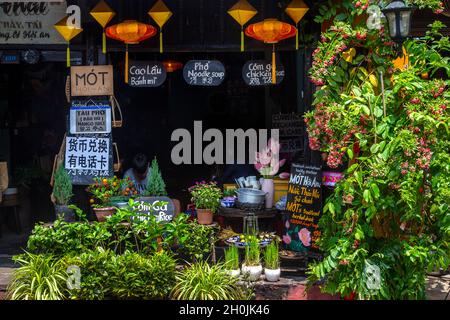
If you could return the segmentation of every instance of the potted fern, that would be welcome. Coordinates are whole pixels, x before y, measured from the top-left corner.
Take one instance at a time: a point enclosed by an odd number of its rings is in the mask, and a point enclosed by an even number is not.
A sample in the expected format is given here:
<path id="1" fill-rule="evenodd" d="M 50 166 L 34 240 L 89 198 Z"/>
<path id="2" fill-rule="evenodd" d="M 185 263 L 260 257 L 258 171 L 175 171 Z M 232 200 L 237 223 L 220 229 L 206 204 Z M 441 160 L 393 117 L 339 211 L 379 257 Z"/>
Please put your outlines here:
<path id="1" fill-rule="evenodd" d="M 225 266 L 227 270 L 230 275 L 236 277 L 240 275 L 239 260 L 239 254 L 238 249 L 236 246 L 232 246 L 225 250 Z"/>
<path id="2" fill-rule="evenodd" d="M 275 282 L 279 280 L 281 272 L 279 261 L 279 253 L 278 244 L 276 241 L 272 241 L 265 249 L 264 255 L 264 259 L 265 265 L 264 272 L 266 280 L 270 282 Z"/>
<path id="3" fill-rule="evenodd" d="M 262 273 L 262 267 L 260 257 L 260 246 L 259 241 L 256 236 L 252 235 L 249 239 L 245 248 L 245 261 L 242 267 L 242 273 L 251 281 L 258 281 Z"/>
<path id="4" fill-rule="evenodd" d="M 71 179 L 69 175 L 65 169 L 63 165 L 60 165 L 55 173 L 52 197 L 54 201 L 56 215 L 63 215 L 65 221 L 70 222 L 75 221 L 75 213 L 73 209 L 69 207 L 69 203 L 73 195 L 72 190 L 72 184 Z"/>

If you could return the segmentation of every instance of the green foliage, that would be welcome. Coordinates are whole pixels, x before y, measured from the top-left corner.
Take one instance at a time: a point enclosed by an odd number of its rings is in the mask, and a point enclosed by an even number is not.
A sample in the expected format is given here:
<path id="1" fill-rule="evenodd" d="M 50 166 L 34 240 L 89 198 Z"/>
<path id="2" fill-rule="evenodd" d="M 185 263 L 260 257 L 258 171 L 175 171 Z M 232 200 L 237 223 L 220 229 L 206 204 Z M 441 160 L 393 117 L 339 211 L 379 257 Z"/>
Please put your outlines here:
<path id="1" fill-rule="evenodd" d="M 171 294 L 171 299 L 182 300 L 239 300 L 248 298 L 250 294 L 248 291 L 238 284 L 238 278 L 230 276 L 223 265 L 219 264 L 211 266 L 206 262 L 201 262 L 190 265 L 182 271 L 176 274 L 176 284 Z"/>
<path id="2" fill-rule="evenodd" d="M 116 255 L 112 250 L 104 250 L 99 248 L 95 251 L 86 252 L 76 257 L 67 258 L 67 264 L 80 267 L 81 273 L 81 278 L 80 289 L 75 289 L 70 291 L 70 298 L 81 300 L 114 299 L 162 299 L 167 298 L 175 283 L 175 271 L 176 263 L 173 257 L 168 253 L 164 251 L 158 252 L 148 256 L 142 255 L 128 251 L 121 255 Z"/>
<path id="3" fill-rule="evenodd" d="M 193 222 L 187 224 L 185 229 L 181 232 L 180 243 L 180 252 L 188 257 L 192 261 L 199 261 L 205 259 L 205 256 L 211 254 L 212 249 L 212 245 L 215 240 L 215 233 L 213 228 Z"/>
<path id="4" fill-rule="evenodd" d="M 267 245 L 264 252 L 264 256 L 265 268 L 274 270 L 279 268 L 280 263 L 279 262 L 279 251 L 278 244 L 276 241 L 272 241 L 271 243 Z"/>
<path id="5" fill-rule="evenodd" d="M 321 233 L 319 244 L 324 254 L 324 259 L 311 265 L 309 272 L 310 284 L 323 280 L 323 291 L 346 296 L 355 291 L 359 299 L 420 299 L 425 297 L 425 271 L 440 268 L 448 268 L 450 261 L 450 145 L 449 80 L 450 72 L 448 54 L 450 48 L 449 39 L 440 33 L 441 23 L 434 23 L 425 38 L 408 40 L 405 45 L 409 53 L 409 68 L 403 71 L 394 69 L 391 61 L 397 58 L 390 42 L 376 30 L 366 30 L 365 21 L 357 25 L 351 23 L 359 12 L 347 11 L 349 17 L 336 22 L 324 33 L 315 53 L 311 77 L 320 87 L 313 96 L 315 109 L 305 116 L 311 148 L 327 153 L 328 166 L 337 167 L 352 159 L 344 176 L 326 202 L 319 225 Z M 370 270 L 379 270 L 379 282 L 374 290 L 370 285 Z M 355 56 L 349 60 L 347 53 L 349 46 L 354 46 Z M 384 85 L 384 93 L 381 89 L 381 74 Z"/>
<path id="6" fill-rule="evenodd" d="M 7 294 L 8 298 L 12 300 L 60 300 L 65 299 L 65 292 L 67 277 L 65 264 L 51 255 L 36 255 L 26 252 L 25 254 L 15 257 L 13 260 L 21 266 L 14 271 L 12 281 L 8 287 Z"/>
<path id="7" fill-rule="evenodd" d="M 220 206 L 220 201 L 223 196 L 222 192 L 215 182 L 207 182 L 209 183 L 204 182 L 198 183 L 198 182 L 189 188 L 189 193 L 190 191 L 192 198 L 190 200 L 194 202 L 197 209 L 210 209 L 214 214 Z"/>
<path id="8" fill-rule="evenodd" d="M 261 254 L 259 241 L 257 237 L 250 237 L 245 248 L 245 265 L 250 266 L 257 266 L 261 264 L 261 260 L 260 255 Z"/>
<path id="9" fill-rule="evenodd" d="M 235 270 L 239 269 L 239 250 L 235 245 L 231 246 L 225 250 L 225 265 L 228 270 Z"/>
<path id="10" fill-rule="evenodd" d="M 147 196 L 166 196 L 167 194 L 166 190 L 166 186 L 161 174 L 158 164 L 157 160 L 155 157 L 152 161 L 149 178 L 148 177 L 146 189 L 144 195 Z"/>
<path id="11" fill-rule="evenodd" d="M 73 195 L 72 190 L 72 184 L 71 179 L 69 175 L 65 169 L 63 165 L 60 165 L 55 173 L 53 190 L 53 194 L 58 205 L 68 205 L 70 200 Z"/>

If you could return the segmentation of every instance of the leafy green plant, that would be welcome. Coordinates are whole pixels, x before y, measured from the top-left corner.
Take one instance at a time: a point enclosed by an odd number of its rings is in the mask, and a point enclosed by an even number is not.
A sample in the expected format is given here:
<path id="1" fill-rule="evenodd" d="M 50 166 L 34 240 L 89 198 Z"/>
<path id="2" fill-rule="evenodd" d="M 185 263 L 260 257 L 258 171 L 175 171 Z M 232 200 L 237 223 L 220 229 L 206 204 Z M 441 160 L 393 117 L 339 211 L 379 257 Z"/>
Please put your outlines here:
<path id="1" fill-rule="evenodd" d="M 137 196 L 137 191 L 135 188 L 133 182 L 129 178 L 125 179 L 120 179 L 115 176 L 111 178 L 94 178 L 94 182 L 88 186 L 87 191 L 94 197 L 90 200 L 91 204 L 94 208 L 98 208 L 111 206 L 111 201 L 115 199 L 121 199 L 125 197 Z"/>
<path id="2" fill-rule="evenodd" d="M 175 271 L 176 263 L 171 254 L 164 251 L 158 252 L 149 256 L 127 251 L 121 255 L 117 255 L 112 251 L 99 248 L 96 250 L 87 252 L 75 257 L 67 258 L 67 264 L 78 266 L 81 271 L 81 279 L 80 288 L 71 290 L 70 295 L 71 299 L 84 300 L 111 299 L 119 299 L 123 300 L 134 299 L 162 299 L 167 298 L 175 283 Z"/>
<path id="3" fill-rule="evenodd" d="M 449 83 L 450 69 L 449 64 L 450 40 L 440 33 L 441 23 L 434 23 L 424 38 L 407 40 L 405 44 L 409 58 L 409 68 L 399 70 L 391 63 L 397 56 L 393 44 L 385 30 L 373 30 L 366 28 L 365 19 L 358 23 L 357 17 L 368 10 L 356 5 L 356 1 L 344 0 L 342 5 L 347 9 L 335 18 L 332 26 L 322 34 L 313 58 L 313 66 L 310 71 L 311 80 L 319 87 L 314 96 L 314 109 L 305 115 L 310 147 L 324 153 L 328 166 L 335 168 L 350 162 L 343 177 L 327 200 L 319 223 L 320 235 L 318 244 L 324 253 L 324 260 L 309 265 L 309 284 L 323 281 L 322 289 L 326 292 L 346 296 L 356 292 L 358 299 L 421 299 L 425 297 L 425 271 L 441 267 L 447 269 L 450 262 L 450 192 L 450 142 Z M 409 1 L 420 6 L 435 9 L 438 1 Z M 375 269 L 380 279 L 375 291 L 370 284 L 370 274 Z M 319 10 L 325 20 L 331 11 L 329 3 Z"/>
<path id="4" fill-rule="evenodd" d="M 7 292 L 8 298 L 12 300 L 61 300 L 66 298 L 66 288 L 67 276 L 65 264 L 51 255 L 32 254 L 25 251 L 25 254 L 14 257 L 14 261 L 20 264 L 20 267 L 14 271 L 12 281 L 8 287 Z"/>
<path id="5" fill-rule="evenodd" d="M 165 196 L 167 195 L 166 186 L 159 168 L 158 163 L 156 158 L 155 157 L 152 161 L 149 178 L 148 177 L 146 189 L 144 194 L 147 196 Z"/>
<path id="6" fill-rule="evenodd" d="M 245 265 L 250 266 L 257 266 L 261 264 L 261 260 L 260 255 L 261 254 L 259 240 L 255 237 L 250 237 L 245 248 Z"/>
<path id="7" fill-rule="evenodd" d="M 264 252 L 264 256 L 265 268 L 274 270 L 278 269 L 280 265 L 279 260 L 279 251 L 278 244 L 276 241 L 272 241 L 271 243 L 267 245 Z"/>
<path id="8" fill-rule="evenodd" d="M 210 209 L 214 214 L 220 206 L 220 201 L 222 198 L 222 192 L 215 182 L 198 182 L 192 186 L 188 189 L 192 197 L 190 200 L 194 202 L 197 209 Z"/>
<path id="9" fill-rule="evenodd" d="M 231 246 L 225 250 L 225 265 L 228 270 L 235 270 L 239 269 L 239 252 L 237 247 L 235 246 Z"/>
<path id="10" fill-rule="evenodd" d="M 215 240 L 214 229 L 210 227 L 199 224 L 195 222 L 191 222 L 186 225 L 186 227 L 181 233 L 179 239 L 180 248 L 179 251 L 189 259 L 192 261 L 199 261 L 205 259 L 205 256 L 210 254 L 212 249 L 212 244 Z"/>
<path id="11" fill-rule="evenodd" d="M 176 284 L 171 293 L 171 298 L 178 300 L 240 300 L 250 296 L 243 287 L 238 284 L 238 278 L 230 276 L 222 264 L 210 265 L 204 261 L 189 265 L 185 270 L 176 273 Z"/>
<path id="12" fill-rule="evenodd" d="M 72 184 L 71 179 L 69 175 L 65 169 L 63 165 L 60 165 L 55 173 L 53 191 L 53 195 L 56 201 L 56 204 L 61 205 L 68 205 L 72 196 L 73 196 L 72 189 Z"/>

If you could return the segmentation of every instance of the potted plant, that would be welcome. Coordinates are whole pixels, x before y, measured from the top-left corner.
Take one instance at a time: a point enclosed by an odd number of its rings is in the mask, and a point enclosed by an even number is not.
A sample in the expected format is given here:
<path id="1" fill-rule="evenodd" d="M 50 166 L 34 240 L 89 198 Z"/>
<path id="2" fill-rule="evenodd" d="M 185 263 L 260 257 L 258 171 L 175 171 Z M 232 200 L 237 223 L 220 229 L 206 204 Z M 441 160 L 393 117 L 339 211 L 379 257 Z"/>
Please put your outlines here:
<path id="1" fill-rule="evenodd" d="M 258 281 L 262 273 L 262 267 L 260 259 L 260 248 L 259 241 L 256 236 L 250 236 L 249 240 L 245 248 L 245 261 L 242 267 L 242 273 L 251 281 Z"/>
<path id="2" fill-rule="evenodd" d="M 69 207 L 70 200 L 73 195 L 72 190 L 72 184 L 71 179 L 63 165 L 60 165 L 55 173 L 53 190 L 52 199 L 54 200 L 55 208 L 55 212 L 57 216 L 61 214 L 63 215 L 65 221 L 70 222 L 75 221 L 75 213 L 73 209 Z"/>
<path id="3" fill-rule="evenodd" d="M 197 214 L 198 224 L 208 225 L 213 223 L 213 215 L 217 210 L 220 204 L 220 201 L 222 197 L 222 192 L 215 182 L 207 182 L 209 183 L 203 182 L 198 182 L 193 186 L 189 188 L 192 198 L 191 200 L 195 203 Z"/>
<path id="4" fill-rule="evenodd" d="M 268 144 L 266 148 L 260 152 L 256 152 L 254 166 L 262 176 L 261 181 L 261 190 L 266 192 L 266 208 L 272 208 L 274 200 L 274 184 L 273 177 L 277 174 L 279 170 L 284 164 L 286 160 L 279 160 L 280 145 L 278 141 L 272 138 L 268 142 Z"/>
<path id="5" fill-rule="evenodd" d="M 279 261 L 279 254 L 278 243 L 274 240 L 265 248 L 264 257 L 265 266 L 264 271 L 265 277 L 267 281 L 271 282 L 275 282 L 279 280 L 281 272 Z"/>
<path id="6" fill-rule="evenodd" d="M 225 266 L 229 274 L 235 277 L 239 276 L 240 274 L 239 261 L 239 254 L 238 249 L 236 246 L 232 245 L 232 246 L 225 250 Z"/>
<path id="7" fill-rule="evenodd" d="M 166 186 L 159 168 L 158 163 L 156 158 L 155 157 L 152 161 L 151 167 L 144 196 L 167 196 Z"/>
<path id="8" fill-rule="evenodd" d="M 115 176 L 111 178 L 94 178 L 94 183 L 90 185 L 87 190 L 93 197 L 90 201 L 94 212 L 99 222 L 104 222 L 108 216 L 115 214 L 116 209 L 111 202 L 111 198 L 116 197 L 122 195 L 124 191 L 122 189 L 123 185 L 121 180 Z M 128 191 L 131 193 L 131 190 Z"/>

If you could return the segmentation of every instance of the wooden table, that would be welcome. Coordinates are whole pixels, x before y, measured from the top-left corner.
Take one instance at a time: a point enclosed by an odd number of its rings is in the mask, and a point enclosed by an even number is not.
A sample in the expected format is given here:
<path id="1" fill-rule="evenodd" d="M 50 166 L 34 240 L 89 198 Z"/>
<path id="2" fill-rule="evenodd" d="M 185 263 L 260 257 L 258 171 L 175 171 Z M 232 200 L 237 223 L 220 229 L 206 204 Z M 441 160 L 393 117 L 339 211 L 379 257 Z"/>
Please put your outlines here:
<path id="1" fill-rule="evenodd" d="M 250 213 L 253 213 L 258 219 L 258 224 L 260 231 L 272 231 L 276 229 L 275 225 L 278 218 L 281 218 L 281 213 L 275 208 L 256 211 L 243 210 L 236 208 L 230 208 L 220 207 L 217 214 L 217 220 L 222 228 L 231 227 L 235 232 L 239 233 L 243 233 L 243 224 L 244 218 L 250 216 Z"/>

